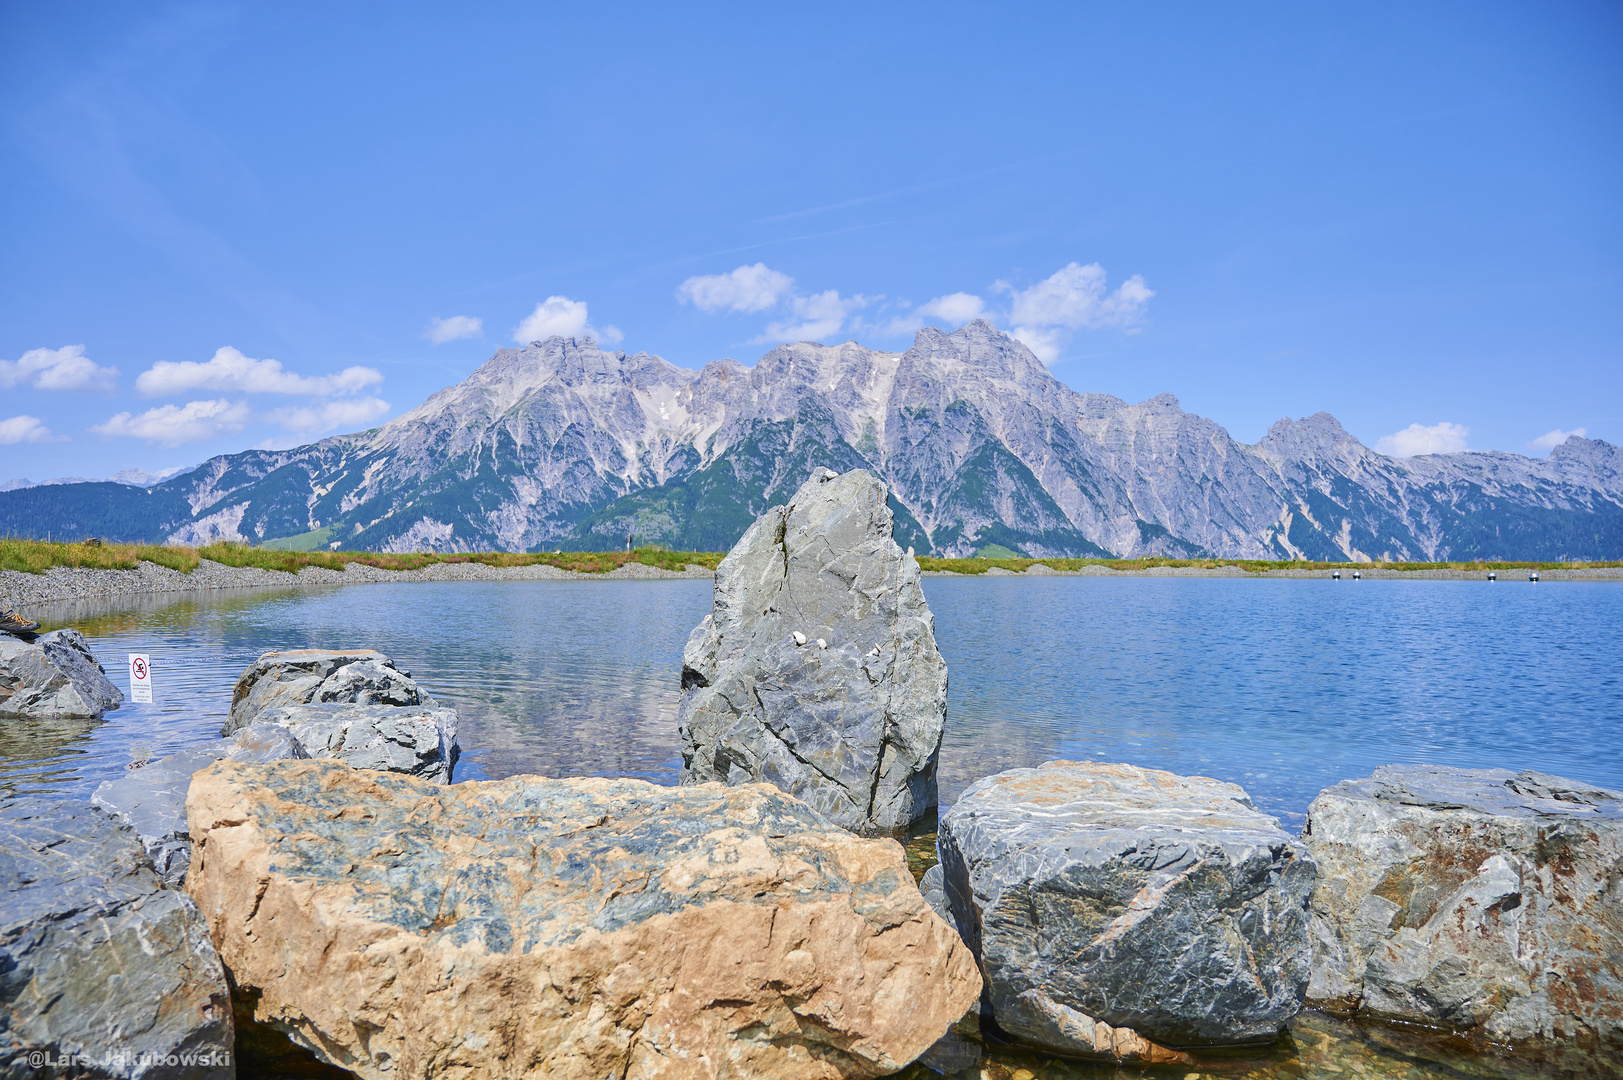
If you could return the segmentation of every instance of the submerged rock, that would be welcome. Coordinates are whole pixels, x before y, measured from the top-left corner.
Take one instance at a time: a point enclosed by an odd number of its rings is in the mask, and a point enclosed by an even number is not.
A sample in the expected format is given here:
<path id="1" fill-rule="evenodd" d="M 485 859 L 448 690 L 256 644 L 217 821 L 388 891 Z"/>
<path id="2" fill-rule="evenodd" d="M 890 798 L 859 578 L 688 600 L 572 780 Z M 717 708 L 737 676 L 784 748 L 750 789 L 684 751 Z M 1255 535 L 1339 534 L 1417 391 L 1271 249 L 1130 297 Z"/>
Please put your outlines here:
<path id="1" fill-rule="evenodd" d="M 1313 898 L 1314 966 L 1310 998 L 1329 1005 L 1480 1033 L 1493 1040 L 1570 1042 L 1623 1055 L 1623 793 L 1539 773 L 1408 765 L 1380 767 L 1368 778 L 1343 782 L 1322 792 L 1311 806 L 1302 836 L 1320 865 L 1324 883 Z"/>
<path id="2" fill-rule="evenodd" d="M 458 714 L 454 709 L 441 707 L 347 704 L 327 704 L 267 708 L 258 714 L 258 723 L 285 727 L 312 757 L 340 760 L 352 767 L 410 774 L 441 784 L 450 784 L 459 749 L 457 738 Z"/>
<path id="3" fill-rule="evenodd" d="M 39 719 L 93 718 L 123 702 L 123 694 L 109 681 L 81 634 L 69 628 L 42 634 L 31 642 L 0 633 L 0 717 Z"/>
<path id="4" fill-rule="evenodd" d="M 1014 769 L 976 782 L 940 819 L 938 844 L 943 898 L 966 941 L 977 954 L 986 983 L 984 1002 L 998 1026 L 1016 1038 L 1070 1053 L 1108 1053 L 1157 1059 L 1170 1047 L 1214 1046 L 1271 1040 L 1302 1005 L 1309 977 L 1308 902 L 1316 870 L 1304 847 L 1253 806 L 1241 788 L 1204 777 L 1186 777 L 1124 765 L 1055 761 L 1034 769 Z"/>
<path id="5" fill-rule="evenodd" d="M 55 805 L 32 797 L 0 801 L 0 1076 L 80 1076 L 211 1079 L 234 1077 L 232 1013 L 225 974 L 198 910 L 186 894 L 164 888 L 131 831 L 87 806 Z M 43 1066 L 31 1053 L 83 1060 L 77 1065 Z"/>
<path id="6" fill-rule="evenodd" d="M 974 961 L 953 930 L 925 905 L 893 840 L 860 840 L 768 785 L 665 788 L 634 780 L 515 778 L 442 787 L 401 775 L 348 769 L 333 761 L 217 765 L 196 776 L 188 802 L 190 829 L 198 844 L 187 889 L 198 901 L 236 986 L 252 1001 L 255 1021 L 281 1030 L 325 1060 L 367 1078 L 490 1075 L 576 1077 L 874 1077 L 900 1069 L 944 1033 L 980 993 Z"/>
<path id="7" fill-rule="evenodd" d="M 185 801 L 193 774 L 219 760 L 261 762 L 309 757 L 290 730 L 275 724 L 257 722 L 236 732 L 233 737 L 148 762 L 98 786 L 91 799 L 95 806 L 131 827 L 143 846 L 164 882 L 177 887 L 184 879 L 190 861 L 191 841 L 186 824 Z"/>
<path id="8" fill-rule="evenodd" d="M 408 673 L 399 671 L 389 657 L 374 650 L 320 650 L 308 649 L 264 653 L 248 668 L 235 684 L 229 717 L 220 734 L 227 735 L 250 723 L 266 708 L 314 703 L 350 703 L 406 706 L 435 703 L 418 686 Z"/>
<path id="9" fill-rule="evenodd" d="M 785 507 L 773 507 L 750 527 L 717 570 L 712 613 L 692 634 L 684 652 L 683 695 L 678 716 L 684 762 L 682 784 L 767 782 L 802 799 L 842 826 L 859 831 L 901 830 L 936 805 L 936 768 L 945 715 L 947 668 L 933 640 L 933 618 L 921 590 L 919 565 L 894 543 L 886 486 L 862 469 L 839 475 L 820 468 Z"/>

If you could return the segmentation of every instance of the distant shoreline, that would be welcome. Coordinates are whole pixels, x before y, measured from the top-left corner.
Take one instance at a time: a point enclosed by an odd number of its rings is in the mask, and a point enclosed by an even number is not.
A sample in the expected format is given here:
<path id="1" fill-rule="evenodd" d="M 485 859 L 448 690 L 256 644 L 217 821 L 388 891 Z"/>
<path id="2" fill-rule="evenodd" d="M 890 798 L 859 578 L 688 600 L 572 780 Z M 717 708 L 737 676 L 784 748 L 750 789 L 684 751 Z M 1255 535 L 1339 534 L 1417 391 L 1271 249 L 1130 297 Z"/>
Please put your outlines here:
<path id="1" fill-rule="evenodd" d="M 329 587 L 341 585 L 439 581 L 606 581 L 713 578 L 713 571 L 693 562 L 680 572 L 631 561 L 609 572 L 577 572 L 543 564 L 502 567 L 473 562 L 434 563 L 412 570 L 389 570 L 351 561 L 342 571 L 309 565 L 295 573 L 254 567 L 233 567 L 202 558 L 190 574 L 142 560 L 135 569 L 119 569 L 55 566 L 40 574 L 0 570 L 0 608 L 30 609 L 53 604 L 111 600 L 123 597 L 206 592 L 224 589 Z M 1369 580 L 1485 580 L 1489 571 L 1454 567 L 1431 567 L 1400 570 L 1346 563 L 1335 568 L 1284 568 L 1253 571 L 1237 566 L 1159 566 L 1119 569 L 1090 563 L 1075 570 L 1057 570 L 1037 561 L 1019 571 L 993 564 L 975 574 L 928 568 L 922 575 L 929 578 L 1104 577 L 1330 578 L 1337 571 L 1346 582 L 1356 573 Z M 1623 566 L 1538 568 L 1541 581 L 1623 581 Z M 1495 569 L 1499 581 L 1528 581 L 1529 566 Z"/>

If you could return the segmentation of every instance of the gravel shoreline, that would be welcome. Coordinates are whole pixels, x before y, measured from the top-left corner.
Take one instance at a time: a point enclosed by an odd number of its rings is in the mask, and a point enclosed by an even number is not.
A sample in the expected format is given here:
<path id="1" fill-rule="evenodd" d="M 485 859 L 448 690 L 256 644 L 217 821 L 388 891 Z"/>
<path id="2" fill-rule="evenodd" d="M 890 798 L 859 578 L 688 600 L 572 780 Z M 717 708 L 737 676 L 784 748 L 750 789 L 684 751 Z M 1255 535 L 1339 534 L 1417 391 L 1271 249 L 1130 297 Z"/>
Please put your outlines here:
<path id="1" fill-rule="evenodd" d="M 692 563 L 681 573 L 632 562 L 607 573 L 591 574 L 562 570 L 546 565 L 498 568 L 476 563 L 441 563 L 410 571 L 391 571 L 349 562 L 343 572 L 309 566 L 296 573 L 255 568 L 235 568 L 204 559 L 190 575 L 145 561 L 132 570 L 54 567 L 40 575 L 0 570 L 0 608 L 26 609 L 51 604 L 132 596 L 264 587 L 322 587 L 340 585 L 463 580 L 500 581 L 535 580 L 635 580 L 713 578 L 712 571 Z"/>
<path id="2" fill-rule="evenodd" d="M 546 565 L 498 568 L 476 563 L 441 563 L 410 571 L 390 571 L 351 562 L 342 572 L 310 566 L 296 574 L 256 568 L 234 568 L 204 559 L 190 575 L 145 561 L 132 570 L 55 567 L 40 575 L 0 570 L 0 608 L 25 610 L 43 605 L 120 597 L 263 587 L 322 587 L 340 585 L 463 580 L 494 581 L 547 580 L 636 580 L 713 578 L 712 571 L 691 563 L 682 573 L 631 562 L 609 573 L 591 574 L 562 570 Z M 926 577 L 1141 577 L 1328 578 L 1331 571 L 1291 569 L 1252 573 L 1233 566 L 1214 569 L 1160 567 L 1138 570 L 1120 570 L 1094 565 L 1075 571 L 1058 571 L 1038 563 L 1021 574 L 995 567 L 975 576 L 947 571 L 924 571 Z M 1349 566 L 1341 570 L 1344 581 L 1356 570 L 1366 579 L 1483 580 L 1485 572 L 1447 569 L 1400 571 Z M 1583 569 L 1551 569 L 1539 571 L 1541 580 L 1623 581 L 1623 567 Z M 1526 581 L 1527 570 L 1498 570 L 1501 581 Z"/>

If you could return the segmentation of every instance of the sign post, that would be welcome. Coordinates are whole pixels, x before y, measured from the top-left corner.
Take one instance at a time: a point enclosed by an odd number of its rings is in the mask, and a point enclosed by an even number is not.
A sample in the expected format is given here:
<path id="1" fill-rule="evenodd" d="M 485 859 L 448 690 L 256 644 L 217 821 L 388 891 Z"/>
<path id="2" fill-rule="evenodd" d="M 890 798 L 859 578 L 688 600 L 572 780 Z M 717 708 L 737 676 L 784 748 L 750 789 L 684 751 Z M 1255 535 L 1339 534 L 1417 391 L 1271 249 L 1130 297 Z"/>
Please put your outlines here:
<path id="1" fill-rule="evenodd" d="M 151 703 L 153 700 L 151 674 L 149 659 L 147 654 L 129 654 L 131 698 L 133 702 Z"/>

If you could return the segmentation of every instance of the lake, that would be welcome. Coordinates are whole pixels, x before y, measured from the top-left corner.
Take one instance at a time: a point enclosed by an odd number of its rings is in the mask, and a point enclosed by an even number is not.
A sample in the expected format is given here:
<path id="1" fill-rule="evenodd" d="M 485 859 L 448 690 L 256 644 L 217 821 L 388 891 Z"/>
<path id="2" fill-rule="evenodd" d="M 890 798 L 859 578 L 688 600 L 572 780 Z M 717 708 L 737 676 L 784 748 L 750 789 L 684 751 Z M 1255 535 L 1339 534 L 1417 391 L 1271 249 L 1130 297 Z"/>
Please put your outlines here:
<path id="1" fill-rule="evenodd" d="M 1319 789 L 1393 761 L 1539 770 L 1623 790 L 1623 584 L 1604 582 L 1329 581 L 1168 577 L 926 578 L 939 646 L 950 667 L 949 711 L 939 773 L 944 803 L 981 775 L 1056 758 L 1091 758 L 1216 777 L 1243 785 L 1258 805 L 1296 827 Z M 127 690 L 126 653 L 151 654 L 155 703 L 126 704 L 101 720 L 12 729 L 0 757 L 0 787 L 84 796 L 134 758 L 160 755 L 217 736 L 236 677 L 267 649 L 371 646 L 386 652 L 462 715 L 460 780 L 514 775 L 625 775 L 674 784 L 680 767 L 675 721 L 682 645 L 711 603 L 708 580 L 422 583 L 146 597 L 36 612 L 49 625 L 78 626 L 121 689 Z"/>

